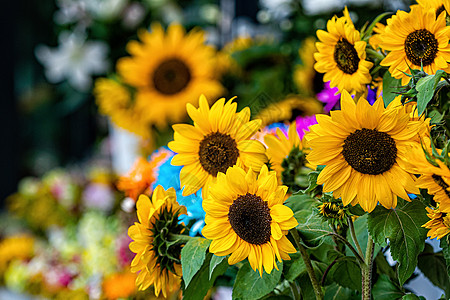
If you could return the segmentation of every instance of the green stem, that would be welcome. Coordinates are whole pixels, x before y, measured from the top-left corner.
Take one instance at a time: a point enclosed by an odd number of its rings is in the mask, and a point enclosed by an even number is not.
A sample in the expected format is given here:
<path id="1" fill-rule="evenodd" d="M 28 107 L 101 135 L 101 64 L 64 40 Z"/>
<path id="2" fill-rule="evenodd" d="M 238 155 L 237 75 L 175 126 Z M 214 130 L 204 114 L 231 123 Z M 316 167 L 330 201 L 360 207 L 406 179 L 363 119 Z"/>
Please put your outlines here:
<path id="1" fill-rule="evenodd" d="M 371 277 L 373 261 L 374 247 L 374 242 L 370 235 L 369 234 L 368 239 L 368 240 L 365 259 L 365 264 L 361 264 L 362 276 L 362 300 L 371 300 Z"/>
<path id="2" fill-rule="evenodd" d="M 355 231 L 353 222 L 351 217 L 347 217 L 347 218 L 349 225 L 351 236 L 354 243 L 357 248 L 358 251 L 362 258 L 363 254 L 363 253 L 360 245 L 357 239 Z"/>
<path id="3" fill-rule="evenodd" d="M 300 294 L 299 289 L 296 282 L 295 281 L 293 282 L 289 282 L 290 287 L 293 295 L 294 300 L 299 300 L 301 299 L 301 295 Z"/>
<path id="4" fill-rule="evenodd" d="M 172 234 L 172 232 L 169 236 L 168 240 L 172 242 L 178 241 L 180 243 L 184 244 L 188 242 L 190 240 L 194 238 L 187 235 L 176 234 Z"/>
<path id="5" fill-rule="evenodd" d="M 366 53 L 370 56 L 374 57 L 380 60 L 382 60 L 386 57 L 384 55 L 379 52 L 369 48 L 366 48 Z"/>
<path id="6" fill-rule="evenodd" d="M 312 284 L 316 297 L 317 300 L 323 300 L 324 298 L 322 289 L 316 277 L 316 275 L 313 268 L 310 257 L 305 248 L 300 242 L 300 238 L 298 234 L 297 229 L 293 228 L 290 232 L 299 250 L 306 267 L 307 271 L 308 274 Z"/>

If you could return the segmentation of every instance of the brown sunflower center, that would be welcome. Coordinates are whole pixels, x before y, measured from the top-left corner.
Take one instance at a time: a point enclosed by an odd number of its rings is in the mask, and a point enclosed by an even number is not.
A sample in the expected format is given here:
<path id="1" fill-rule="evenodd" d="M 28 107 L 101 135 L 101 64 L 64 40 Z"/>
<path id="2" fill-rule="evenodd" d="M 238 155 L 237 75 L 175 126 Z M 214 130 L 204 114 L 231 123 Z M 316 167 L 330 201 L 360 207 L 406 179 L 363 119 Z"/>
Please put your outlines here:
<path id="1" fill-rule="evenodd" d="M 208 134 L 200 143 L 199 150 L 199 157 L 200 163 L 205 171 L 214 176 L 219 172 L 225 173 L 228 168 L 235 165 L 239 156 L 239 153 L 236 142 L 230 135 L 217 132 Z"/>
<path id="2" fill-rule="evenodd" d="M 344 38 L 342 38 L 335 44 L 334 55 L 334 59 L 337 65 L 340 70 L 347 74 L 351 74 L 355 73 L 358 69 L 360 58 L 359 60 L 358 54 L 356 50 L 353 45 Z"/>
<path id="3" fill-rule="evenodd" d="M 447 189 L 449 188 L 449 185 L 443 180 L 441 176 L 434 174 L 433 173 L 432 177 L 435 183 L 441 187 L 449 199 L 450 199 L 450 193 Z"/>
<path id="4" fill-rule="evenodd" d="M 438 41 L 432 33 L 425 29 L 421 29 L 413 32 L 408 35 L 404 43 L 405 51 L 407 57 L 414 65 L 421 66 L 419 65 L 427 66 L 433 63 L 438 51 Z"/>
<path id="5" fill-rule="evenodd" d="M 153 74 L 153 84 L 156 90 L 163 94 L 172 95 L 178 93 L 184 89 L 189 83 L 191 79 L 191 73 L 189 67 L 182 61 L 178 59 L 174 58 L 162 62 L 155 70 Z"/>
<path id="6" fill-rule="evenodd" d="M 259 196 L 248 193 L 245 195 L 240 195 L 229 208 L 228 219 L 231 226 L 237 235 L 245 241 L 251 244 L 258 245 L 264 244 L 270 241 L 271 231 L 271 219 L 270 210 L 267 202 L 262 200 Z"/>
<path id="7" fill-rule="evenodd" d="M 342 153 L 344 158 L 351 167 L 357 171 L 364 174 L 376 175 L 381 174 L 391 169 L 396 161 L 397 153 L 397 148 L 394 139 L 386 133 L 378 131 L 374 129 L 368 129 L 364 128 L 360 130 L 357 130 L 348 136 L 344 141 L 343 149 Z"/>

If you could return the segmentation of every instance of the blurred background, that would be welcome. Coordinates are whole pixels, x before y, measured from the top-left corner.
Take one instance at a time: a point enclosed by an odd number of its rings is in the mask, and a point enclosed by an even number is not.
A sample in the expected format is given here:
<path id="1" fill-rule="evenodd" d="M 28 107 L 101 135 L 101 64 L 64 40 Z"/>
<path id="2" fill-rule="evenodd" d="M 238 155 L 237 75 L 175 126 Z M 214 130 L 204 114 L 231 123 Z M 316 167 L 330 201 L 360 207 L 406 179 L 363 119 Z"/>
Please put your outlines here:
<path id="1" fill-rule="evenodd" d="M 82 239 L 85 250 L 94 237 L 87 233 L 94 229 L 109 237 L 115 237 L 115 250 L 127 249 L 126 230 L 120 224 L 129 224 L 132 218 L 124 214 L 123 193 L 117 190 L 114 183 L 116 178 L 130 168 L 137 153 L 148 155 L 171 139 L 173 135 L 169 125 L 164 129 L 152 127 L 151 141 L 145 140 L 114 125 L 107 116 L 101 114 L 93 92 L 95 80 L 102 77 L 113 76 L 118 59 L 127 55 L 126 46 L 129 41 L 137 39 L 138 29 L 149 29 L 152 22 L 159 22 L 165 27 L 174 22 L 181 24 L 188 30 L 199 27 L 206 32 L 206 43 L 218 49 L 217 55 L 229 54 L 237 65 L 226 72 L 217 71 L 219 79 L 224 88 L 223 97 L 230 98 L 237 95 L 240 107 L 250 106 L 254 115 L 261 114 L 270 103 L 284 101 L 287 95 L 311 99 L 308 106 L 290 107 L 289 120 L 305 112 L 312 102 L 320 108 L 311 114 L 322 112 L 327 103 L 317 100 L 317 94 L 324 89 L 322 77 L 313 70 L 312 50 L 307 50 L 307 45 L 314 45 L 315 31 L 325 28 L 327 20 L 335 14 L 341 15 L 344 7 L 348 6 L 352 19 L 358 29 L 383 12 L 407 8 L 413 1 L 403 0 L 181 0 L 17 0 L 4 2 L 0 12 L 2 44 L 0 51 L 3 75 L 0 83 L 3 96 L 0 112 L 0 168 L 0 206 L 3 212 L 12 211 L 25 222 L 3 218 L 0 222 L 0 237 L 14 233 L 17 228 L 29 228 L 30 233 L 43 237 L 64 249 L 60 255 L 62 260 L 76 252 L 75 239 Z M 43 186 L 50 189 L 52 199 L 56 197 L 62 206 L 32 207 L 42 218 L 25 214 Z M 441 291 L 425 280 L 409 285 L 418 289 L 421 296 L 426 290 L 430 299 L 438 299 Z M 20 272 L 9 275 L 8 287 L 30 291 L 30 286 L 23 287 Z M 52 225 L 60 223 L 71 230 L 51 231 Z M 98 286 L 92 274 L 86 271 L 89 284 Z M 105 246 L 96 244 L 92 251 L 100 255 Z M 68 272 L 70 278 L 83 277 L 64 270 L 57 278 Z M 103 198 L 110 202 L 93 203 L 88 200 Z M 6 257 L 0 264 L 0 274 L 6 267 Z M 97 214 L 86 208 L 94 207 L 104 213 Z M 270 119 L 267 123 L 283 121 L 282 119 Z M 93 288 L 91 298 L 98 296 Z M 71 299 L 67 293 L 60 299 Z M 98 183 L 106 185 L 99 189 Z"/>
<path id="2" fill-rule="evenodd" d="M 4 198 L 15 191 L 20 178 L 30 175 L 41 175 L 53 168 L 77 162 L 90 156 L 102 139 L 108 135 L 107 119 L 99 115 L 92 94 L 92 82 L 96 77 L 105 75 L 112 71 L 118 58 L 126 55 L 125 46 L 128 41 L 136 38 L 137 28 L 148 28 L 151 22 L 158 21 L 166 25 L 172 22 L 178 22 L 189 28 L 199 26 L 208 32 L 208 43 L 215 45 L 218 49 L 238 36 L 263 36 L 275 39 L 283 46 L 282 50 L 295 56 L 301 41 L 308 36 L 313 36 L 318 28 L 324 28 L 327 19 L 335 13 L 341 12 L 344 5 L 348 5 L 356 24 L 363 24 L 382 11 L 394 11 L 407 5 L 409 1 L 317 0 L 291 1 L 287 0 L 213 1 L 203 0 L 187 1 L 143 0 L 139 1 L 125 0 L 64 0 L 46 1 L 21 0 L 5 2 L 1 15 L 3 74 L 1 82 L 3 94 L 1 114 L 1 135 L 3 143 L 0 157 L 1 163 L 0 198 L 4 206 Z M 64 36 L 74 32 L 83 36 L 78 43 L 91 44 L 99 64 L 96 69 L 89 69 L 89 62 L 70 73 L 70 67 L 74 65 L 70 60 L 76 61 L 77 49 L 76 41 L 70 41 Z"/>

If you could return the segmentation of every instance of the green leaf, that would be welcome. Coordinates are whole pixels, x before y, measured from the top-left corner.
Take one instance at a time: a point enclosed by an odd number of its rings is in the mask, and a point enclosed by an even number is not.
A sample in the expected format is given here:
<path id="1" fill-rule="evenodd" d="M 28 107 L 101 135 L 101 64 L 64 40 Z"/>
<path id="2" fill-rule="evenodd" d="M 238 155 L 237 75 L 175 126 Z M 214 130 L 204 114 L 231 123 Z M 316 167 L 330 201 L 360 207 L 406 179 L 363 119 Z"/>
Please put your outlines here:
<path id="1" fill-rule="evenodd" d="M 433 75 L 428 75 L 422 78 L 417 82 L 416 89 L 418 93 L 417 96 L 417 104 L 418 112 L 419 116 L 422 115 L 426 107 L 433 97 L 437 85 L 443 76 L 445 76 L 445 72 L 443 70 L 439 70 Z"/>
<path id="2" fill-rule="evenodd" d="M 447 272 L 447 268 L 444 256 L 443 256 L 442 252 L 434 253 L 433 247 L 429 244 L 425 244 L 425 250 L 419 255 L 418 260 L 418 267 L 429 280 L 436 286 L 440 288 L 445 291 L 447 297 L 450 296 L 450 278 Z"/>
<path id="3" fill-rule="evenodd" d="M 277 285 L 281 277 L 283 266 L 282 262 L 276 262 L 279 270 L 273 269 L 270 274 L 263 272 L 262 277 L 260 275 L 259 271 L 254 271 L 247 261 L 240 269 L 237 274 L 235 282 L 233 289 L 232 298 L 235 299 L 257 299 L 262 297 L 270 293 Z"/>
<path id="4" fill-rule="evenodd" d="M 362 38 L 364 40 L 369 38 L 372 34 L 373 29 L 380 20 L 384 18 L 384 17 L 393 14 L 390 12 L 386 12 L 377 16 L 368 27 L 367 29 L 360 33 L 363 35 Z"/>
<path id="5" fill-rule="evenodd" d="M 391 252 L 393 259 L 399 262 L 398 273 L 399 280 L 401 285 L 412 275 L 417 264 L 417 258 L 424 248 L 427 230 L 421 226 L 428 221 L 424 204 L 417 200 L 410 202 L 405 201 L 399 198 L 396 209 L 386 209 L 379 204 L 375 209 L 368 217 L 368 227 L 370 235 L 373 237 L 376 243 L 381 244 L 385 243 L 385 239 L 389 239 Z"/>
<path id="6" fill-rule="evenodd" d="M 191 238 L 186 244 L 183 248 L 181 252 L 181 258 L 183 278 L 186 287 L 188 287 L 189 283 L 194 276 L 202 266 L 205 259 L 205 253 L 209 246 L 211 241 L 203 238 Z"/>
<path id="7" fill-rule="evenodd" d="M 387 69 L 383 77 L 383 98 L 385 107 L 386 107 L 390 104 L 389 103 L 393 101 L 396 96 L 397 96 L 401 86 L 401 81 L 402 80 L 393 78 L 388 70 Z"/>
<path id="8" fill-rule="evenodd" d="M 447 269 L 447 273 L 450 277 L 450 250 L 449 235 L 446 236 L 440 239 L 440 246 L 442 249 L 442 253 L 446 263 Z"/>
<path id="9" fill-rule="evenodd" d="M 289 207 L 294 213 L 298 211 L 305 210 L 309 212 L 310 212 L 313 207 L 315 207 L 318 202 L 318 201 L 312 198 L 307 194 L 300 193 L 291 196 L 285 201 L 285 205 Z"/>
<path id="10" fill-rule="evenodd" d="M 331 236 L 333 233 L 327 223 L 321 219 L 315 209 L 311 209 L 309 212 L 305 210 L 297 211 L 294 215 L 299 224 L 296 228 L 297 228 L 302 239 L 301 241 L 306 247 L 311 248 L 316 248 L 320 246 L 324 242 L 328 244 L 334 245 Z"/>
<path id="11" fill-rule="evenodd" d="M 283 274 L 286 279 L 291 282 L 295 280 L 301 273 L 306 272 L 306 267 L 302 258 L 300 254 L 296 253 L 291 255 L 290 254 L 291 260 L 282 261 L 284 262 L 283 270 Z"/>
<path id="12" fill-rule="evenodd" d="M 368 229 L 367 231 L 368 226 L 367 222 L 368 218 L 368 214 L 359 217 L 353 222 L 355 231 L 356 237 L 361 248 L 363 253 L 366 253 L 366 249 L 368 240 Z M 383 245 L 380 245 L 376 244 L 374 250 L 374 257 L 377 255 Z M 357 249 L 356 245 L 350 237 L 350 232 L 349 230 L 347 237 L 348 235 L 348 239 L 355 249 Z M 346 251 L 347 256 L 354 256 L 354 254 L 347 246 Z"/>
<path id="13" fill-rule="evenodd" d="M 342 287 L 335 283 L 332 284 L 325 287 L 325 289 L 324 300 L 338 300 L 342 299 L 351 300 L 357 300 L 361 299 L 361 298 L 357 292 L 347 288 Z"/>
<path id="14" fill-rule="evenodd" d="M 209 275 L 209 268 L 212 256 L 209 252 L 206 257 L 205 262 L 200 269 L 191 280 L 189 286 L 185 287 L 183 294 L 183 299 L 203 300 L 208 292 L 208 291 L 213 285 L 217 277 L 225 273 L 228 267 L 228 263 L 225 259 L 218 265 L 215 268 L 211 277 L 211 279 Z"/>
<path id="15" fill-rule="evenodd" d="M 425 298 L 421 296 L 420 297 L 414 294 L 413 294 L 410 293 L 405 295 L 400 299 L 405 300 L 425 300 Z"/>
<path id="16" fill-rule="evenodd" d="M 227 256 L 219 256 L 213 255 L 210 262 L 209 271 L 209 279 L 211 279 L 211 277 L 215 269 L 226 257 Z"/>
<path id="17" fill-rule="evenodd" d="M 376 299 L 401 299 L 401 298 L 404 294 L 398 285 L 394 284 L 394 282 L 386 275 L 382 274 L 374 285 L 372 289 L 373 298 Z"/>
<path id="18" fill-rule="evenodd" d="M 336 262 L 331 268 L 329 276 L 333 279 L 333 281 L 337 283 L 341 286 L 355 290 L 361 291 L 361 285 L 362 279 L 361 274 L 361 270 L 356 260 L 356 258 L 352 257 L 343 257 Z"/>

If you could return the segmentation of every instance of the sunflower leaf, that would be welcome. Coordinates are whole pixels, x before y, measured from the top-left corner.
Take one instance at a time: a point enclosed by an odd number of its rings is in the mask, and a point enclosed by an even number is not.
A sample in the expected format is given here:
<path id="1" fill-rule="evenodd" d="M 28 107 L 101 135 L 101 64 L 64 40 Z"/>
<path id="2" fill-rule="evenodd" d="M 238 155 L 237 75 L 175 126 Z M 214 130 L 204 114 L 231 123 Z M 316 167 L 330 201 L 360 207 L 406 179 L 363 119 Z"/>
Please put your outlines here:
<path id="1" fill-rule="evenodd" d="M 204 263 L 192 279 L 189 285 L 184 287 L 183 294 L 183 298 L 185 299 L 200 300 L 204 299 L 208 291 L 213 285 L 217 277 L 225 273 L 225 272 L 229 266 L 227 260 L 224 260 L 216 266 L 210 279 L 209 272 L 209 268 L 212 257 L 212 253 L 207 253 Z"/>
<path id="2" fill-rule="evenodd" d="M 425 250 L 419 255 L 418 262 L 418 267 L 422 272 L 434 285 L 439 287 L 444 290 L 447 297 L 450 296 L 450 278 L 447 272 L 447 268 L 445 259 L 442 254 L 442 252 L 435 253 L 432 246 L 429 244 L 425 244 Z"/>
<path id="3" fill-rule="evenodd" d="M 251 267 L 247 261 L 238 271 L 233 289 L 232 298 L 235 299 L 258 299 L 270 293 L 277 285 L 281 277 L 283 266 L 282 262 L 276 262 L 279 270 L 273 269 L 270 274 L 263 272 L 262 277 L 261 278 L 259 271 L 254 271 Z"/>
<path id="4" fill-rule="evenodd" d="M 368 229 L 370 234 L 378 244 L 384 244 L 387 238 L 389 239 L 391 252 L 393 259 L 399 262 L 398 273 L 399 280 L 401 285 L 412 275 L 417 264 L 417 257 L 424 249 L 427 230 L 421 226 L 427 222 L 428 218 L 426 214 L 425 205 L 418 200 L 412 200 L 412 202 L 407 202 L 399 198 L 398 204 L 395 209 L 387 209 L 381 206 L 377 206 L 373 212 L 369 214 L 368 221 Z"/>
<path id="5" fill-rule="evenodd" d="M 381 274 L 377 281 L 374 285 L 372 289 L 372 291 L 374 299 L 397 299 L 401 298 L 404 294 L 403 292 L 398 285 L 393 282 L 387 275 L 383 274 Z"/>
<path id="6" fill-rule="evenodd" d="M 440 239 L 440 246 L 442 249 L 442 253 L 446 263 L 447 268 L 447 272 L 450 277 L 450 250 L 449 235 L 446 236 Z"/>
<path id="7" fill-rule="evenodd" d="M 385 107 L 387 107 L 394 99 L 399 94 L 401 86 L 401 81 L 400 79 L 396 79 L 392 77 L 389 71 L 386 71 L 383 77 L 383 98 Z"/>
<path id="8" fill-rule="evenodd" d="M 186 287 L 188 287 L 190 282 L 194 276 L 201 268 L 205 259 L 205 254 L 210 244 L 210 240 L 202 238 L 194 238 L 189 240 L 183 248 L 181 252 L 181 258 L 183 278 Z"/>
<path id="9" fill-rule="evenodd" d="M 405 295 L 400 299 L 405 300 L 424 300 L 426 299 L 422 296 L 420 296 L 420 297 L 414 294 L 410 293 Z"/>
<path id="10" fill-rule="evenodd" d="M 210 262 L 209 269 L 209 279 L 211 279 L 211 277 L 215 269 L 226 257 L 227 256 L 219 256 L 213 255 Z"/>
<path id="11" fill-rule="evenodd" d="M 325 287 L 325 292 L 324 299 L 327 300 L 343 299 L 354 300 L 359 300 L 361 297 L 354 291 L 350 289 L 346 288 L 343 287 L 335 283 L 332 284 Z"/>
<path id="12" fill-rule="evenodd" d="M 340 286 L 360 291 L 361 289 L 361 270 L 355 258 L 353 257 L 342 257 L 334 264 L 330 270 L 329 276 L 333 279 L 333 281 L 339 284 Z"/>
<path id="13" fill-rule="evenodd" d="M 417 101 L 418 115 L 421 116 L 425 110 L 428 104 L 433 97 L 436 88 L 440 80 L 445 76 L 445 72 L 443 70 L 439 70 L 433 75 L 428 75 L 424 77 L 419 79 L 416 86 L 417 93 Z"/>
<path id="14" fill-rule="evenodd" d="M 291 255 L 290 254 L 291 260 L 288 260 L 284 261 L 283 274 L 286 279 L 291 282 L 295 280 L 301 273 L 306 272 L 306 266 L 302 258 L 298 253 L 295 253 Z"/>
<path id="15" fill-rule="evenodd" d="M 297 220 L 299 224 L 297 228 L 301 237 L 301 241 L 306 247 L 311 248 L 317 248 L 324 242 L 328 244 L 334 245 L 331 236 L 333 233 L 330 229 L 329 225 L 320 217 L 316 209 L 310 208 L 309 212 L 307 209 L 297 211 L 294 215 L 295 219 Z"/>

